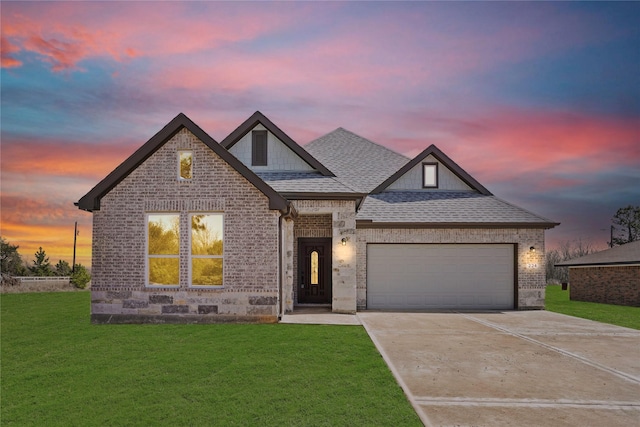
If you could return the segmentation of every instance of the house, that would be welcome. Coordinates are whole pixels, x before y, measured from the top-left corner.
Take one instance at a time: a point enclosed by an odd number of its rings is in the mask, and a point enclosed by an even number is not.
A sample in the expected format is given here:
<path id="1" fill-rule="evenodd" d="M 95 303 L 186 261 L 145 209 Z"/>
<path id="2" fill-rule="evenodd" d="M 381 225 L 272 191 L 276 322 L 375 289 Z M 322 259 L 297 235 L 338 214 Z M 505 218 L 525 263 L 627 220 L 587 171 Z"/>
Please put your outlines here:
<path id="1" fill-rule="evenodd" d="M 302 147 L 260 112 L 255 113 L 219 143 L 181 113 L 78 201 L 77 207 L 93 213 L 92 296 L 91 310 L 93 322 L 218 322 L 231 321 L 276 322 L 283 314 L 305 305 L 324 305 L 341 314 L 367 309 L 417 310 L 450 309 L 540 309 L 544 307 L 544 231 L 558 224 L 497 198 L 433 144 L 411 159 L 340 128 Z"/>
<path id="2" fill-rule="evenodd" d="M 581 257 L 555 264 L 556 267 L 569 267 L 570 299 L 573 300 L 640 307 L 640 241 L 635 241 Z"/>

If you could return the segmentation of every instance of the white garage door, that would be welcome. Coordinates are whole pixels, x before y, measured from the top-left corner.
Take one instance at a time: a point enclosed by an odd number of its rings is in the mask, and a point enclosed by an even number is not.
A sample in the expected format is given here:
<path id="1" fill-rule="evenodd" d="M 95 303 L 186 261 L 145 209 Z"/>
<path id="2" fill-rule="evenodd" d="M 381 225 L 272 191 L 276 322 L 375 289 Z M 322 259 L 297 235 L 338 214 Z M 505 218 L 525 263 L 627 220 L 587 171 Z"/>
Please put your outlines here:
<path id="1" fill-rule="evenodd" d="M 367 309 L 514 309 L 514 246 L 509 244 L 369 244 L 367 248 Z"/>

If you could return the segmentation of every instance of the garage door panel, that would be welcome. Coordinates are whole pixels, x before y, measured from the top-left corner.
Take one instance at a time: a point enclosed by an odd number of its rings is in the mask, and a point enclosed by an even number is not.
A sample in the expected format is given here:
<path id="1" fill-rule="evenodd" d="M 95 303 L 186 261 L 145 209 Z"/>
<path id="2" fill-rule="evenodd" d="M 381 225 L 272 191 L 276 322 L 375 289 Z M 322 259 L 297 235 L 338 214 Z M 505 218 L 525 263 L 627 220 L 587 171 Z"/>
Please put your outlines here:
<path id="1" fill-rule="evenodd" d="M 513 309 L 514 293 L 514 272 L 513 245 L 467 244 L 462 245 L 456 244 L 447 245 L 439 244 L 369 244 L 367 252 L 367 307 L 373 309 Z"/>

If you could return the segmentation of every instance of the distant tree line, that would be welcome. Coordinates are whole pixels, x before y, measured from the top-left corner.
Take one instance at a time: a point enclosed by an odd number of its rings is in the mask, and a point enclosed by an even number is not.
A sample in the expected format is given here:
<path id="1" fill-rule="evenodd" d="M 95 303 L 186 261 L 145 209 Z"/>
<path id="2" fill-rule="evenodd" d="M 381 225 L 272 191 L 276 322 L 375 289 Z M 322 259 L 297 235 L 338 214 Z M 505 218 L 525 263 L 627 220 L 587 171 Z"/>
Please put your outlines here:
<path id="1" fill-rule="evenodd" d="M 13 245 L 4 238 L 0 236 L 0 256 L 1 266 L 0 270 L 4 281 L 5 276 L 11 277 L 22 276 L 53 277 L 54 276 L 67 276 L 71 277 L 71 283 L 78 288 L 84 289 L 90 280 L 90 274 L 86 267 L 80 264 L 76 264 L 74 269 L 66 260 L 59 260 L 55 266 L 52 266 L 46 253 L 42 247 L 34 254 L 34 259 L 30 265 L 24 261 L 18 251 L 19 245 Z"/>
<path id="2" fill-rule="evenodd" d="M 546 279 L 547 283 L 559 283 L 568 282 L 568 267 L 554 267 L 557 263 L 584 256 L 598 251 L 592 244 L 581 239 L 572 241 L 568 241 L 561 243 L 559 248 L 546 251 Z M 610 247 L 624 244 L 640 240 L 640 206 L 631 205 L 618 209 L 612 218 L 611 241 L 607 242 Z"/>

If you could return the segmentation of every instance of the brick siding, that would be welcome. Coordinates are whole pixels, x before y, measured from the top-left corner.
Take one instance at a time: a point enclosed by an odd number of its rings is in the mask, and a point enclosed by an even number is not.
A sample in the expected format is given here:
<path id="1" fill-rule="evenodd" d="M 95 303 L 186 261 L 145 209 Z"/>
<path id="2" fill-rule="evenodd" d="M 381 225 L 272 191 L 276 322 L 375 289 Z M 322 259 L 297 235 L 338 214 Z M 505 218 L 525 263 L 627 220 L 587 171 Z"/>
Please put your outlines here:
<path id="1" fill-rule="evenodd" d="M 94 212 L 93 226 L 92 293 L 92 319 L 96 322 L 160 322 L 277 321 L 278 311 L 278 212 L 268 209 L 268 199 L 247 180 L 186 129 L 182 129 L 101 199 L 101 209 Z M 222 288 L 191 288 L 188 283 L 190 214 L 199 212 L 224 212 L 224 260 Z M 145 268 L 146 214 L 152 212 L 180 213 L 180 287 L 170 289 L 145 286 Z M 193 179 L 180 181 L 177 177 L 177 150 L 193 150 Z"/>
<path id="2" fill-rule="evenodd" d="M 602 266 L 598 267 L 569 267 L 570 300 L 640 307 L 640 266 Z"/>

